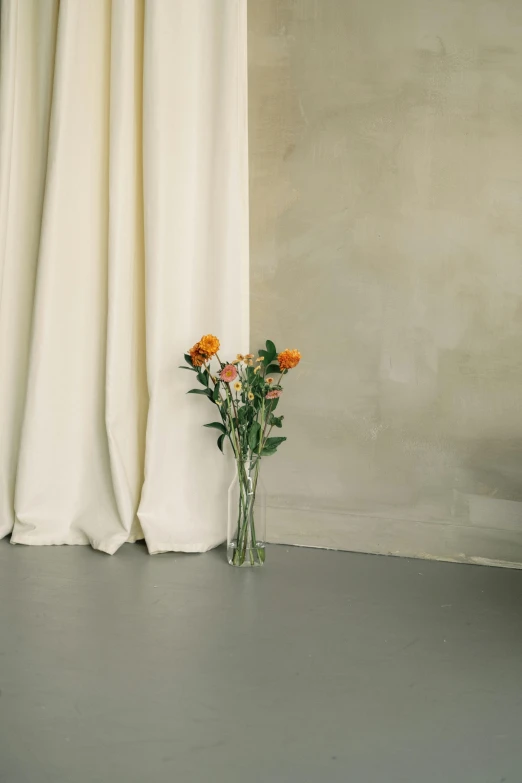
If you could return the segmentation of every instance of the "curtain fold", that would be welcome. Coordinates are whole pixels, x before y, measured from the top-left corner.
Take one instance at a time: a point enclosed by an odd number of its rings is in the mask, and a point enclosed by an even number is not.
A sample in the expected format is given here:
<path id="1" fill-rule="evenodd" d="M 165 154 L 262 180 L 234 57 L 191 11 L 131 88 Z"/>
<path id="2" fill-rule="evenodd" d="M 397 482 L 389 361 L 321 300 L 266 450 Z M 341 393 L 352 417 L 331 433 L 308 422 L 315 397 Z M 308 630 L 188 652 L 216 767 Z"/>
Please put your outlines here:
<path id="1" fill-rule="evenodd" d="M 145 537 L 150 553 L 172 550 L 203 551 L 223 541 L 225 534 L 225 489 L 230 469 L 202 424 L 213 416 L 196 397 L 184 395 L 191 382 L 177 367 L 184 351 L 205 331 L 219 335 L 225 350 L 248 348 L 248 212 L 246 51 L 246 8 L 239 0 L 3 0 L 0 93 L 0 534 L 24 544 L 87 544 L 112 554 L 125 542 Z"/>

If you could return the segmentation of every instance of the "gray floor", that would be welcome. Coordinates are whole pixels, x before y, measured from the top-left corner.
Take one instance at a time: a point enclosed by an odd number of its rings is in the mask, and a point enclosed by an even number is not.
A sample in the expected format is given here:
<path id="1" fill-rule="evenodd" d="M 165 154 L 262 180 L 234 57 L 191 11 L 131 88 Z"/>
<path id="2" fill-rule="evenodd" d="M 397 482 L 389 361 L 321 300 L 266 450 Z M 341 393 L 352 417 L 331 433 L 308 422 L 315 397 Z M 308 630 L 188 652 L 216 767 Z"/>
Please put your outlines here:
<path id="1" fill-rule="evenodd" d="M 112 558 L 83 547 L 14 548 L 0 541 L 0 783 L 191 783 L 276 783 L 280 782 L 405 783 L 521 783 L 522 771 L 522 572 L 509 570 L 280 547 L 269 547 L 265 570 L 239 571 L 226 565 L 221 551 L 198 556 L 168 555 L 149 557 L 141 545 L 128 545 Z"/>

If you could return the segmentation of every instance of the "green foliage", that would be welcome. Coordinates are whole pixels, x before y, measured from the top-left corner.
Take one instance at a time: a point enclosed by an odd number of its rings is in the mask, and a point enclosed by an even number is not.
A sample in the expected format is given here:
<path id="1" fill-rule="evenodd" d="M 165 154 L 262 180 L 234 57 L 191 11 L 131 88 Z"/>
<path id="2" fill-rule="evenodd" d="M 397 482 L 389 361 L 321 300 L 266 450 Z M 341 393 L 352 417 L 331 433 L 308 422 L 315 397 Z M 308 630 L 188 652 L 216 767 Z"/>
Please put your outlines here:
<path id="1" fill-rule="evenodd" d="M 267 339 L 266 346 L 266 350 L 259 350 L 259 355 L 263 357 L 264 361 L 264 366 L 268 368 L 275 359 L 277 355 L 277 351 L 275 346 L 273 342 Z"/>
<path id="2" fill-rule="evenodd" d="M 221 433 L 226 434 L 227 431 L 225 426 L 222 423 L 218 422 L 213 422 L 208 424 L 202 425 L 207 428 L 211 428 L 219 430 Z"/>
<path id="3" fill-rule="evenodd" d="M 273 359 L 277 355 L 277 351 L 275 345 L 272 340 L 267 340 L 266 342 L 266 346 L 267 352 L 272 358 L 269 360 L 272 361 Z"/>
<path id="4" fill-rule="evenodd" d="M 225 440 L 228 437 L 236 455 L 242 458 L 273 455 L 286 438 L 270 436 L 273 428 L 282 429 L 284 416 L 274 415 L 280 399 L 267 400 L 266 396 L 269 391 L 283 388 L 277 384 L 267 385 L 266 377 L 281 374 L 277 359 L 277 350 L 273 341 L 267 340 L 265 349 L 258 351 L 264 362 L 250 365 L 246 362 L 236 363 L 238 378 L 242 385 L 241 391 L 234 390 L 234 384 L 228 384 L 212 377 L 210 366 L 198 368 L 193 367 L 189 353 L 184 356 L 187 365 L 181 368 L 196 373 L 199 382 L 203 388 L 191 389 L 187 394 L 197 394 L 205 396 L 212 402 L 217 404 L 222 421 L 211 422 L 203 426 L 217 431 L 219 435 L 217 442 L 218 447 L 223 453 Z"/>
<path id="5" fill-rule="evenodd" d="M 179 366 L 179 369 L 181 369 L 194 372 L 198 372 L 196 368 L 191 366 L 192 367 L 184 366 Z"/>
<path id="6" fill-rule="evenodd" d="M 251 450 L 255 451 L 258 449 L 261 432 L 261 425 L 256 420 L 251 426 L 248 433 L 248 444 Z"/>
<path id="7" fill-rule="evenodd" d="M 286 441 L 286 437 L 268 437 L 265 441 L 261 452 L 261 456 L 270 456 L 276 453 L 278 447 L 285 441 Z"/>
<path id="8" fill-rule="evenodd" d="M 265 442 L 265 449 L 275 449 L 282 443 L 288 439 L 285 437 L 268 437 Z"/>
<path id="9" fill-rule="evenodd" d="M 212 400 L 212 392 L 208 389 L 193 389 L 189 391 L 188 390 L 187 394 L 194 394 L 203 395 L 207 397 Z"/>
<path id="10" fill-rule="evenodd" d="M 193 365 L 191 356 L 188 354 L 184 354 L 184 358 L 188 365 L 190 365 L 191 369 L 193 369 L 196 371 L 197 371 L 194 367 Z"/>

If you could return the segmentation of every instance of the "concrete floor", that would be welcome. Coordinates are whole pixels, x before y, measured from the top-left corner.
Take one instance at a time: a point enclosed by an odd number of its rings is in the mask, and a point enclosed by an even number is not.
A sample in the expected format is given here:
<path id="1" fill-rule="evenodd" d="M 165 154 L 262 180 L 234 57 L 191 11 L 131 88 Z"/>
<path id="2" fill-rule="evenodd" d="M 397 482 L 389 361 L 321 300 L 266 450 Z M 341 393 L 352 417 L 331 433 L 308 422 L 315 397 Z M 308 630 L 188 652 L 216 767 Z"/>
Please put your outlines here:
<path id="1" fill-rule="evenodd" d="M 265 570 L 239 571 L 226 565 L 222 550 L 204 555 L 147 555 L 142 545 L 127 545 L 112 558 L 83 547 L 12 548 L 5 540 L 0 545 L 0 782 L 10 783 L 295 783 L 520 783 L 522 777 L 522 575 L 520 571 L 270 546 Z"/>

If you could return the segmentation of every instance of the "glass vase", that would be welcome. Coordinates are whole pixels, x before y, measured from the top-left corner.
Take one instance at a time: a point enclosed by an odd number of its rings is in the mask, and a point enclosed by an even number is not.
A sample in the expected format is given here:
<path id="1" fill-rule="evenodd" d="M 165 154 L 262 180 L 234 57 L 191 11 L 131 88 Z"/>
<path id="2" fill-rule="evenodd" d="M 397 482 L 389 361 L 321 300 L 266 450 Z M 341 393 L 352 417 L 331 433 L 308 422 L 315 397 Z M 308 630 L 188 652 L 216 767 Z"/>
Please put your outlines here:
<path id="1" fill-rule="evenodd" d="M 227 543 L 227 558 L 230 565 L 245 567 L 262 566 L 265 561 L 266 519 L 266 492 L 260 477 L 261 459 L 255 456 L 253 459 L 239 460 L 236 465 L 236 473 L 228 491 L 228 520 Z"/>

